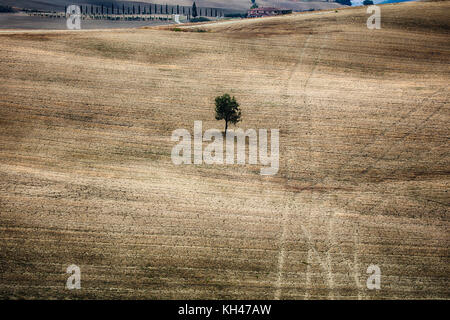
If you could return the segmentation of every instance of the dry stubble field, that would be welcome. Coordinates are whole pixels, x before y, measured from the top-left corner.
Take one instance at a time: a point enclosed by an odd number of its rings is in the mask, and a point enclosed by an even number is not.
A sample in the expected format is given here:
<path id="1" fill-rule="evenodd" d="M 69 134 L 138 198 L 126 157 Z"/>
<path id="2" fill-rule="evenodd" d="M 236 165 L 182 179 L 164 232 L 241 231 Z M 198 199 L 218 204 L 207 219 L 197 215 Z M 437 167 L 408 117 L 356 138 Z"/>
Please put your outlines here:
<path id="1" fill-rule="evenodd" d="M 144 298 L 155 299 L 216 298 L 291 299 L 316 298 L 449 298 L 449 156 L 450 2 L 382 5 L 382 30 L 367 30 L 365 8 L 201 26 L 210 32 L 196 32 L 196 27 L 180 32 L 158 29 L 64 32 L 22 32 L 0 33 L 0 298 Z M 214 121 L 213 99 L 226 91 L 234 94 L 242 105 L 244 119 L 239 128 L 280 128 L 280 172 L 271 178 L 259 175 L 259 166 L 174 166 L 170 159 L 172 130 L 185 128 L 192 132 L 194 120 L 203 120 L 203 129 L 224 127 L 222 122 Z M 81 268 L 82 290 L 65 290 L 66 267 L 74 263 Z M 381 290 L 370 291 L 366 287 L 366 268 L 373 263 L 382 268 Z"/>

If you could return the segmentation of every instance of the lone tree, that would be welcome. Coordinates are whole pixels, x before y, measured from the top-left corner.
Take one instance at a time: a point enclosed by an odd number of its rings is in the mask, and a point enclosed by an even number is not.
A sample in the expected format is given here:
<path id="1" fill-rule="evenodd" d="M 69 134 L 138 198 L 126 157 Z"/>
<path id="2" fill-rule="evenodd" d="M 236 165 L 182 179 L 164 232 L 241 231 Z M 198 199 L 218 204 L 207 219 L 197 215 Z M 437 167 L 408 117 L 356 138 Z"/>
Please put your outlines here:
<path id="1" fill-rule="evenodd" d="M 252 5 L 251 8 L 252 9 L 258 8 L 258 3 L 257 5 L 256 0 L 251 0 Z"/>
<path id="2" fill-rule="evenodd" d="M 197 9 L 197 7 L 195 1 L 194 2 L 192 8 L 192 15 L 194 18 L 198 16 Z"/>
<path id="3" fill-rule="evenodd" d="M 215 120 L 225 120 L 225 134 L 227 133 L 228 123 L 237 124 L 241 119 L 241 111 L 237 102 L 234 96 L 231 98 L 229 94 L 223 94 L 225 95 L 216 97 L 215 102 L 216 107 L 215 109 L 216 113 Z"/>

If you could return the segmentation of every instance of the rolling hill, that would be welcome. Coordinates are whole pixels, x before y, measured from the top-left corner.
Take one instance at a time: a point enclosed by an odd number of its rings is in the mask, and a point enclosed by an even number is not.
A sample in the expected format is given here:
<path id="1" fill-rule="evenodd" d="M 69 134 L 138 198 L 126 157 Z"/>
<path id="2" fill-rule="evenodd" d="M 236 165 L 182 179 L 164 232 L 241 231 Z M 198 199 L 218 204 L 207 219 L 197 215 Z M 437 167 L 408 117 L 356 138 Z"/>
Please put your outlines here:
<path id="1" fill-rule="evenodd" d="M 450 113 L 449 107 L 450 45 L 448 40 L 450 1 L 383 5 L 381 30 L 368 30 L 366 9 L 361 7 L 259 19 L 180 26 L 121 30 L 41 31 L 0 31 L 0 298 L 123 299 L 449 299 L 449 159 Z M 280 129 L 280 170 L 276 176 L 263 177 L 256 165 L 174 165 L 171 159 L 172 131 L 182 128 L 192 133 L 194 121 L 203 120 L 203 130 L 224 127 L 214 117 L 214 97 L 227 92 L 237 97 L 244 116 L 238 128 Z M 81 268 L 81 290 L 65 290 L 67 266 L 74 264 Z M 378 265 L 381 271 L 381 290 L 369 290 L 366 284 L 370 265 Z"/>

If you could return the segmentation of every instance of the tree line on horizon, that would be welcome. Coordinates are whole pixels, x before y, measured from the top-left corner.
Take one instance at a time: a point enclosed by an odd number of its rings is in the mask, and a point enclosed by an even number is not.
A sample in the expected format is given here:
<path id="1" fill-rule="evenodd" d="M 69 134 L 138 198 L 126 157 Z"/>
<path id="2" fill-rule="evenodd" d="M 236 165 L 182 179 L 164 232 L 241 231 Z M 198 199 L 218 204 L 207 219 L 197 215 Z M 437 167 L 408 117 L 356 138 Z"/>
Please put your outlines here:
<path id="1" fill-rule="evenodd" d="M 102 5 L 79 5 L 82 15 L 129 15 L 131 14 L 136 15 L 159 14 L 177 14 L 195 17 L 202 16 L 216 17 L 223 16 L 223 12 L 222 9 L 214 8 L 198 8 L 194 0 L 192 7 L 189 7 L 177 5 L 170 6 L 167 4 L 159 4 L 139 5 L 125 6 L 125 4 L 119 5 L 115 5 L 112 2 L 110 6 Z M 67 10 L 67 6 L 65 6 L 65 13 Z"/>

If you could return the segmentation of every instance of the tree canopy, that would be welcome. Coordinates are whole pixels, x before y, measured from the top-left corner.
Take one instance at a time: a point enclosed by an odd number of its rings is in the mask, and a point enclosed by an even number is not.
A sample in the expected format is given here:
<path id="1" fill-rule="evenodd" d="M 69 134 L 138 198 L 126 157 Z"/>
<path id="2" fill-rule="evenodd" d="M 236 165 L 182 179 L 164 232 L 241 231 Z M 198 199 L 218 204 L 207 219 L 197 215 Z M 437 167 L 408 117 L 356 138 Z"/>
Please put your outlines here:
<path id="1" fill-rule="evenodd" d="M 216 120 L 225 120 L 225 135 L 228 128 L 228 123 L 237 124 L 241 119 L 241 111 L 239 105 L 234 96 L 231 98 L 229 94 L 224 94 L 224 95 L 216 97 L 215 102 Z"/>

